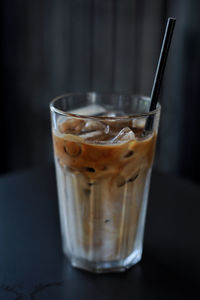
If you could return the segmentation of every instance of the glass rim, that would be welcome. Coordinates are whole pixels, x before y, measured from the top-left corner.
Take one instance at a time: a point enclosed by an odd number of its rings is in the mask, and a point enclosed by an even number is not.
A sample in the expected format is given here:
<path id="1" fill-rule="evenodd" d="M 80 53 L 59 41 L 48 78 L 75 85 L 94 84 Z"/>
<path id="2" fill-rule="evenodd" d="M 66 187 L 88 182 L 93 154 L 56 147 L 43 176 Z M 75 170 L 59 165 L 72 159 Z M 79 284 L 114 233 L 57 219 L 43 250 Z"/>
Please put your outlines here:
<path id="1" fill-rule="evenodd" d="M 105 120 L 103 119 L 109 119 L 113 120 L 120 119 L 120 120 L 132 118 L 147 117 L 151 115 L 156 115 L 161 110 L 161 106 L 159 102 L 157 104 L 157 108 L 149 112 L 145 112 L 137 113 L 132 114 L 123 116 L 113 116 L 115 117 L 109 116 L 100 116 L 82 115 L 64 111 L 55 107 L 55 102 L 63 98 L 71 97 L 76 96 L 84 96 L 82 95 L 89 96 L 93 95 L 106 96 L 128 96 L 136 98 L 139 97 L 145 100 L 150 100 L 150 97 L 138 94 L 125 93 L 121 92 L 73 92 L 69 92 L 71 93 L 66 93 L 61 95 L 54 98 L 50 101 L 49 105 L 51 112 L 54 112 L 59 114 L 63 116 L 73 117 L 85 119 L 92 118 Z"/>

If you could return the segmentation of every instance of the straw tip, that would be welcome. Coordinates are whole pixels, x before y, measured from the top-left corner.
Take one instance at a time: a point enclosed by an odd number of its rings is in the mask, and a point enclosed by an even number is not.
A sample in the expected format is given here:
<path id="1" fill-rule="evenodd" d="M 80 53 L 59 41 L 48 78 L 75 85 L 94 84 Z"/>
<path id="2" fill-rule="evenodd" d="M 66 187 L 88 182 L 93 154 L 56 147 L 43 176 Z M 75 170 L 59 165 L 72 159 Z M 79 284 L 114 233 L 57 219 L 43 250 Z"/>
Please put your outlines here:
<path id="1" fill-rule="evenodd" d="M 176 22 L 176 18 L 172 17 L 170 17 L 169 16 L 168 21 L 172 22 Z"/>

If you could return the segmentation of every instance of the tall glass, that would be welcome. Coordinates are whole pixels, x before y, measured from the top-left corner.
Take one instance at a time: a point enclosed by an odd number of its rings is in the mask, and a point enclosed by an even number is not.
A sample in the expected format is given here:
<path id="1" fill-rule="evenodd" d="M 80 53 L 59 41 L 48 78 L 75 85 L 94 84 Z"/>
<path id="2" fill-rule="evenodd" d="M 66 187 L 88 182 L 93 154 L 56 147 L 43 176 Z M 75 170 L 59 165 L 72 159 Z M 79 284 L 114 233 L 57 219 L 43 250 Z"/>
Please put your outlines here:
<path id="1" fill-rule="evenodd" d="M 160 111 L 160 104 L 156 110 L 149 113 L 150 98 L 123 94 L 76 93 L 78 94 L 67 94 L 54 99 L 50 104 L 52 123 L 52 131 L 55 160 L 63 249 L 73 266 L 94 272 L 106 272 L 123 271 L 135 264 L 142 258 L 143 236 L 150 179 L 158 128 Z"/>

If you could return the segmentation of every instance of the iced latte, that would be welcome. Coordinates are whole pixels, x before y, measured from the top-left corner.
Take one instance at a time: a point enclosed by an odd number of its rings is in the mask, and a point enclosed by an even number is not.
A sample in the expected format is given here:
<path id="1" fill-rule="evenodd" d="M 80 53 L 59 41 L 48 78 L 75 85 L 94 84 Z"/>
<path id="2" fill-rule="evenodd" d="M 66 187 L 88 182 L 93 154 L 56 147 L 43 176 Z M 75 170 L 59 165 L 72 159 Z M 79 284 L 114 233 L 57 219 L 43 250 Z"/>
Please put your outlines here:
<path id="1" fill-rule="evenodd" d="M 53 139 L 57 179 L 62 234 L 64 251 L 68 256 L 74 266 L 98 272 L 105 271 L 122 270 L 136 263 L 141 257 L 142 240 L 149 183 L 157 133 L 157 129 L 154 125 L 151 130 L 145 131 L 146 116 L 136 117 L 117 116 L 117 114 L 104 108 L 100 115 L 84 116 L 73 114 L 59 116 L 53 121 L 57 123 L 53 128 Z"/>

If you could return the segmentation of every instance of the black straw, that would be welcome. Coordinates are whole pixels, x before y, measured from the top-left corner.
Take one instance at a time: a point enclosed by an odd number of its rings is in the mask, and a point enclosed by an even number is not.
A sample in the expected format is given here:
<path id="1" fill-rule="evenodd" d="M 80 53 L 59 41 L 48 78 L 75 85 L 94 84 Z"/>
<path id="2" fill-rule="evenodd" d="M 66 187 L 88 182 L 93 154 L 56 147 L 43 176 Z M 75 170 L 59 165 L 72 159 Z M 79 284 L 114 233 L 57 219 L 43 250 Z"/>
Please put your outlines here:
<path id="1" fill-rule="evenodd" d="M 168 19 L 163 40 L 161 50 L 157 67 L 153 85 L 151 93 L 151 99 L 150 110 L 148 111 L 152 111 L 156 109 L 157 104 L 160 90 L 163 76 L 164 74 L 167 58 L 171 42 L 174 29 L 176 20 L 175 18 L 168 18 Z M 147 121 L 145 130 L 150 130 L 152 126 L 152 119 L 150 116 Z"/>
<path id="2" fill-rule="evenodd" d="M 168 55 L 171 42 L 175 24 L 176 23 L 176 19 L 172 18 L 168 18 L 167 25 L 165 31 L 164 39 L 163 40 L 157 67 L 155 76 L 153 86 L 151 93 L 151 100 L 150 111 L 156 109 L 159 94 L 163 76 L 165 69 L 167 58 Z"/>

